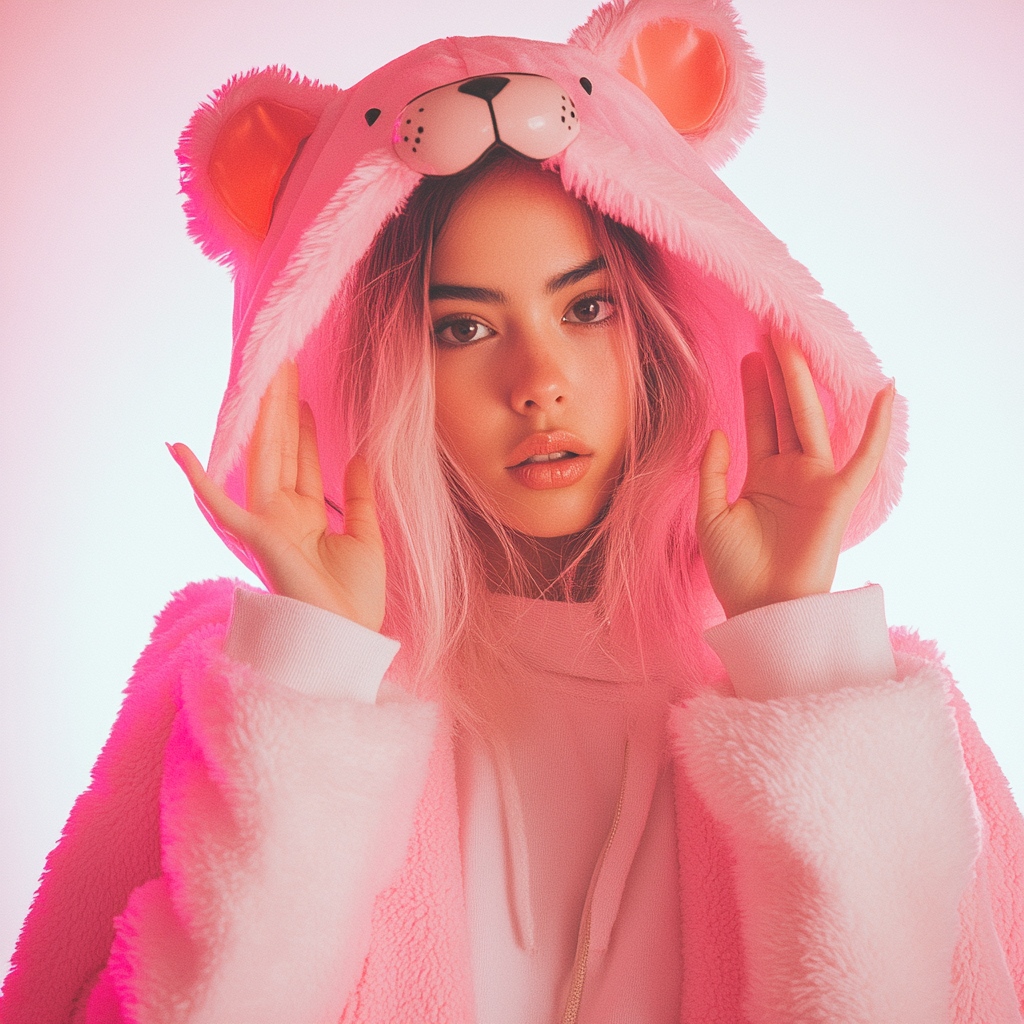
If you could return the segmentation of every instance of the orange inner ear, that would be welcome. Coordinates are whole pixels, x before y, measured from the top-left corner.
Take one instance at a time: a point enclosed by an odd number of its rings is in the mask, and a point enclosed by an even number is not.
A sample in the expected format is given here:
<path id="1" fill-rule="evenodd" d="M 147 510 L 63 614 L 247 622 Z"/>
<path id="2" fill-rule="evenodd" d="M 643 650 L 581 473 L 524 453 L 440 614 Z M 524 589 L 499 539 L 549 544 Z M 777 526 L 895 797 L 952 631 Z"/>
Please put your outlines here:
<path id="1" fill-rule="evenodd" d="M 719 104 L 725 89 L 727 73 L 725 57 L 717 37 L 710 32 L 696 28 L 684 21 L 664 21 L 646 26 L 632 41 L 620 60 L 619 69 L 621 74 L 642 89 L 659 108 L 673 127 L 682 134 L 697 131 L 709 121 Z"/>
<path id="2" fill-rule="evenodd" d="M 217 136 L 208 167 L 208 174 L 215 193 L 226 210 L 244 229 L 261 241 L 267 235 L 277 193 L 302 141 L 312 133 L 317 119 L 305 111 L 270 100 L 258 100 L 241 109 L 229 118 Z"/>

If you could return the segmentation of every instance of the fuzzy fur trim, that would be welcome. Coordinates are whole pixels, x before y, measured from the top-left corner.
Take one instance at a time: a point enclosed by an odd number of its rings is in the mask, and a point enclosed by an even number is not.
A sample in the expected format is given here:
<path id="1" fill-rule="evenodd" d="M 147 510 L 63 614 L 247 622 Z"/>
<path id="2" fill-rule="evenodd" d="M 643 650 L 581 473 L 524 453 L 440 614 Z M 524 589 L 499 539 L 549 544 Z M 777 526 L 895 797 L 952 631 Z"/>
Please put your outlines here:
<path id="1" fill-rule="evenodd" d="M 727 285 L 763 323 L 773 325 L 801 345 L 814 377 L 829 389 L 842 413 L 832 425 L 831 438 L 837 466 L 845 464 L 855 450 L 875 394 L 886 382 L 876 357 L 840 309 L 823 298 L 820 286 L 803 265 L 791 258 L 786 246 L 746 211 L 712 195 L 689 178 L 590 128 L 556 160 L 566 188 Z M 906 451 L 906 402 L 897 394 L 888 444 L 878 472 L 862 497 L 844 537 L 844 549 L 852 546 L 876 529 L 898 501 Z"/>
<path id="2" fill-rule="evenodd" d="M 674 713 L 678 750 L 701 799 L 729 833 L 736 856 L 735 870 L 747 964 L 746 1014 L 752 1022 L 844 1022 L 848 1024 L 938 1024 L 951 1020 L 952 970 L 962 904 L 981 848 L 980 821 L 944 679 L 931 666 L 908 679 L 872 687 L 854 687 L 819 695 L 754 703 L 709 692 Z"/>
<path id="3" fill-rule="evenodd" d="M 731 4 L 716 0 L 612 0 L 594 11 L 586 23 L 574 31 L 569 40 L 570 44 L 585 48 L 618 69 L 619 62 L 631 42 L 646 26 L 662 21 L 685 21 L 697 28 L 712 32 L 718 39 L 726 59 L 727 79 L 722 100 L 709 122 L 697 131 L 686 135 L 687 140 L 712 167 L 719 167 L 735 155 L 740 145 L 751 132 L 762 109 L 765 95 L 762 63 L 754 54 L 740 26 L 738 17 Z"/>
<path id="4" fill-rule="evenodd" d="M 678 838 L 682 940 L 685 959 L 682 975 L 681 1024 L 750 1024 L 742 1010 L 742 997 L 746 988 L 743 950 L 741 910 L 736 889 L 735 853 L 722 826 L 712 815 L 677 756 L 674 767 L 674 781 Z"/>
<path id="5" fill-rule="evenodd" d="M 960 904 L 960 934 L 953 969 L 953 1020 L 958 1024 L 1019 1024 L 1024 1018 L 1024 819 L 1014 800 L 1007 781 L 971 715 L 968 704 L 956 686 L 936 643 L 902 627 L 890 630 L 890 641 L 902 675 L 911 675 L 927 666 L 941 675 L 950 691 L 950 704 L 957 721 L 965 762 L 981 816 L 982 852 L 975 865 L 972 881 Z"/>
<path id="6" fill-rule="evenodd" d="M 162 877 L 135 891 L 119 921 L 109 971 L 129 1019 L 218 1024 L 228 1021 L 274 1024 L 289 1020 L 335 1024 L 357 982 L 370 940 L 375 895 L 392 883 L 403 865 L 434 739 L 437 708 L 416 701 L 367 706 L 348 700 L 312 697 L 264 680 L 246 667 L 217 655 L 218 646 L 182 675 L 179 712 L 165 751 L 161 797 Z"/>
<path id="7" fill-rule="evenodd" d="M 258 99 L 272 100 L 304 110 L 317 117 L 341 90 L 294 74 L 285 67 L 274 66 L 233 77 L 196 110 L 181 136 L 176 154 L 180 165 L 181 192 L 187 197 L 184 206 L 190 236 L 194 238 L 208 257 L 235 268 L 254 262 L 261 242 L 242 227 L 220 204 L 208 175 L 209 162 L 221 128 L 238 111 Z"/>
<path id="8" fill-rule="evenodd" d="M 379 894 L 374 907 L 371 940 L 360 981 L 341 1018 L 340 1024 L 378 1024 L 382 1022 L 414 1021 L 418 1024 L 470 1024 L 476 1019 L 472 996 L 471 959 L 463 883 L 454 753 L 450 729 L 439 729 L 426 784 L 418 809 L 406 864 L 394 885 Z"/>
<path id="9" fill-rule="evenodd" d="M 382 223 L 402 207 L 421 176 L 399 160 L 389 148 L 368 155 L 351 173 L 304 234 L 281 274 L 271 287 L 246 340 L 239 375 L 222 404 L 208 470 L 215 481 L 222 484 L 251 436 L 262 396 L 281 363 L 298 355 L 309 334 L 318 326 L 341 284 L 371 243 Z"/>
<path id="10" fill-rule="evenodd" d="M 225 632 L 236 580 L 224 579 L 191 584 L 176 595 L 158 618 L 149 644 L 136 664 L 118 718 L 93 770 L 91 786 L 76 801 L 59 842 L 47 858 L 45 872 L 20 937 L 4 987 L 3 1019 L 11 1024 L 49 1024 L 70 1019 L 75 1003 L 84 1003 L 90 985 L 106 965 L 114 935 L 113 918 L 124 910 L 131 891 L 160 874 L 159 783 L 164 747 L 174 715 L 172 692 L 184 665 Z"/>

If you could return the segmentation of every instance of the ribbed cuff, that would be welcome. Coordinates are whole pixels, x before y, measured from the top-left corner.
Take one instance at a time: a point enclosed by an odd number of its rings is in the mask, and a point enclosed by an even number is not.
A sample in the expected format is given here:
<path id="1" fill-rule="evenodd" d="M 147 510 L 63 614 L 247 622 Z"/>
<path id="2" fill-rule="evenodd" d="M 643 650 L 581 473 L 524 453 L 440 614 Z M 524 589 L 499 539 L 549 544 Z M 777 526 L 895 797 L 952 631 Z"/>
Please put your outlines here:
<path id="1" fill-rule="evenodd" d="M 757 700 L 833 691 L 844 687 L 872 685 L 896 678 L 896 669 L 888 637 L 882 588 L 874 584 L 855 590 L 811 596 L 770 605 L 734 617 L 706 631 L 704 637 L 722 661 L 738 697 Z"/>
<path id="2" fill-rule="evenodd" d="M 266 678 L 311 696 L 343 697 L 366 703 L 374 703 L 384 674 L 400 647 L 398 642 L 335 614 L 306 603 L 281 596 L 238 588 L 234 593 L 232 614 L 223 652 L 230 658 L 248 665 Z"/>

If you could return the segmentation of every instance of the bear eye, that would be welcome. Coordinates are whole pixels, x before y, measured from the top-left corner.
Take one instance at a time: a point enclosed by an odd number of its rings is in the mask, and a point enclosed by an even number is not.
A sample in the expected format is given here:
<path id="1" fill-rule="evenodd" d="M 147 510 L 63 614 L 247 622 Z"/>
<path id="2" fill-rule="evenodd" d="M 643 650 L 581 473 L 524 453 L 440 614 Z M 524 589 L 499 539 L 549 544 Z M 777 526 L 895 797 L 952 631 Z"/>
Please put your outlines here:
<path id="1" fill-rule="evenodd" d="M 364 113 L 364 117 L 368 126 L 372 126 L 381 114 L 381 110 L 378 108 L 370 108 Z"/>
<path id="2" fill-rule="evenodd" d="M 591 81 L 585 77 L 581 77 L 579 81 L 581 85 L 588 95 L 592 95 L 593 87 Z"/>

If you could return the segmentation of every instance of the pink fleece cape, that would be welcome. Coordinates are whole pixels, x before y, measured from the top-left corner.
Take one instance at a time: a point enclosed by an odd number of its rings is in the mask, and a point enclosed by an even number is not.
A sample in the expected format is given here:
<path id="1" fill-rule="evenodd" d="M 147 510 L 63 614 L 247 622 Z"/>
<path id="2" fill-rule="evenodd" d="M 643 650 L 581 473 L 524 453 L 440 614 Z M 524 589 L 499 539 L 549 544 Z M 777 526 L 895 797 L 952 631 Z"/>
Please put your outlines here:
<path id="1" fill-rule="evenodd" d="M 374 855 L 357 894 L 365 905 L 366 936 L 316 936 L 308 954 L 345 948 L 339 967 L 322 964 L 304 991 L 274 984 L 275 999 L 305 1020 L 383 1021 L 472 1020 L 451 741 L 428 705 L 417 702 L 358 710 L 274 688 L 218 657 L 235 581 L 221 580 L 188 586 L 160 616 L 150 645 L 138 663 L 117 724 L 48 864 L 4 987 L 3 1020 L 12 1024 L 79 1020 L 94 1024 L 121 1024 L 125 1019 L 114 991 L 120 976 L 154 941 L 146 910 L 183 857 L 194 862 L 174 899 L 180 912 L 191 912 L 198 941 L 225 944 L 209 901 L 247 899 L 243 876 L 207 846 L 228 826 L 213 790 L 195 774 L 204 760 L 240 827 L 280 777 L 293 780 L 274 799 L 294 804 L 294 783 L 317 799 L 334 791 L 337 811 L 293 849 L 314 859 L 287 878 L 275 872 L 286 903 L 250 922 L 272 944 L 287 944 L 320 902 L 335 907 L 328 891 L 335 874 L 322 842 L 363 845 L 367 824 L 410 835 L 408 847 Z M 886 684 L 880 706 L 868 691 L 848 688 L 809 701 L 744 701 L 710 692 L 674 712 L 685 980 L 682 1021 L 730 1023 L 793 1019 L 791 979 L 761 978 L 755 989 L 763 1000 L 783 999 L 784 1013 L 752 1016 L 744 1001 L 751 987 L 742 895 L 751 842 L 743 836 L 743 818 L 759 815 L 757 788 L 785 786 L 787 747 L 804 743 L 808 729 L 836 730 L 835 714 L 848 723 L 848 707 L 875 719 L 865 737 L 916 726 L 917 715 L 901 716 L 892 701 L 920 700 L 921 715 L 948 716 L 940 683 L 945 678 L 956 729 L 941 770 L 967 774 L 962 794 L 977 812 L 936 809 L 962 837 L 936 836 L 944 844 L 968 844 L 971 878 L 960 900 L 949 1008 L 919 1019 L 971 1024 L 1017 1021 L 1024 994 L 1024 825 L 1002 776 L 932 646 L 905 632 L 893 631 L 893 647 L 907 683 Z M 833 992 L 848 992 L 842 926 L 830 941 L 784 958 L 816 1007 Z M 168 928 L 164 954 L 148 948 L 153 976 L 175 993 L 191 959 Z M 803 797 L 777 800 L 787 819 L 814 809 L 824 790 L 796 775 Z M 303 747 L 342 740 L 355 748 L 326 773 L 321 756 L 305 758 Z M 275 963 L 249 957 L 245 969 L 265 975 L 283 967 L 293 980 L 305 970 L 282 948 Z M 791 763 L 822 778 L 850 768 L 829 760 L 826 750 Z M 117 915 L 121 917 L 112 966 L 86 1005 L 81 1000 L 109 960 Z M 304 999 L 335 1000 L 327 1016 L 303 1014 Z M 757 860 L 772 872 L 771 836 L 758 835 Z M 365 758 L 369 743 L 372 780 L 360 781 L 350 758 Z M 239 740 L 255 747 L 235 765 L 223 757 Z M 797 896 L 789 923 L 796 929 L 807 909 Z M 216 861 L 215 890 L 207 890 L 201 877 Z M 163 1001 L 150 978 L 149 1013 Z M 177 831 L 188 821 L 201 828 L 195 836 Z M 782 865 L 784 886 L 793 885 L 792 868 Z M 232 690 L 238 707 L 213 695 Z M 353 721 L 339 734 L 330 719 Z M 286 812 L 284 836 L 296 836 Z M 879 856 L 858 840 L 863 856 Z"/>

